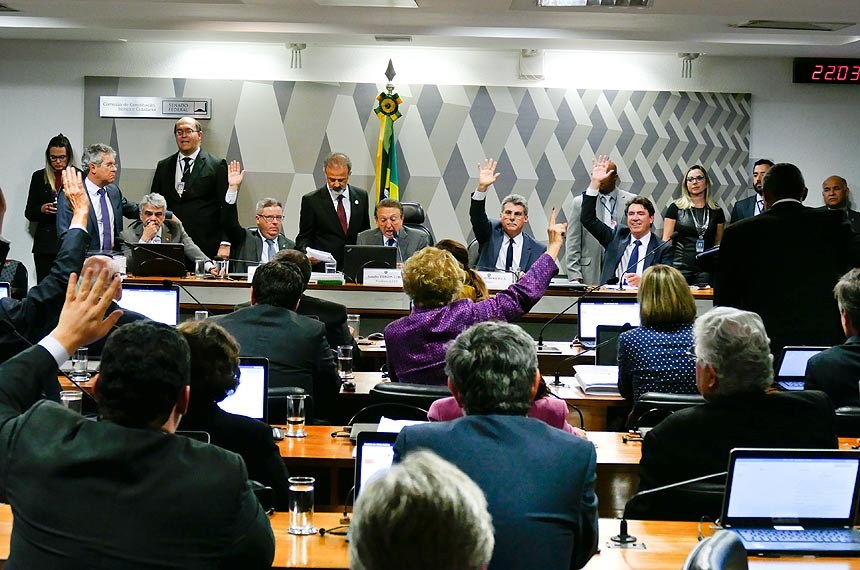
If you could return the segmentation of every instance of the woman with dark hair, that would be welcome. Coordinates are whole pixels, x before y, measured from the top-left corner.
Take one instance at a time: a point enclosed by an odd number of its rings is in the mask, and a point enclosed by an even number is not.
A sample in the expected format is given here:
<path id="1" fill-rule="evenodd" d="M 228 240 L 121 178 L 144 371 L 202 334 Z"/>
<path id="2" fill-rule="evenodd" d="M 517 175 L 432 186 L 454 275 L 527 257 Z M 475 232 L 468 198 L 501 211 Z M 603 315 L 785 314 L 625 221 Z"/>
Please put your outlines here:
<path id="1" fill-rule="evenodd" d="M 463 244 L 455 240 L 445 239 L 436 243 L 434 247 L 450 252 L 465 272 L 465 281 L 460 298 L 469 299 L 473 301 L 478 301 L 489 297 L 489 292 L 481 276 L 474 269 L 469 267 L 468 250 Z"/>
<path id="2" fill-rule="evenodd" d="M 720 243 L 725 225 L 725 214 L 712 198 L 711 191 L 711 184 L 707 171 L 701 165 L 693 165 L 686 172 L 680 184 L 681 196 L 668 206 L 664 214 L 663 241 L 670 241 L 674 232 L 678 232 L 674 244 L 673 266 L 679 270 L 690 285 L 711 282 L 711 274 L 701 268 L 696 260 L 696 255 Z"/>
<path id="3" fill-rule="evenodd" d="M 273 438 L 271 428 L 262 422 L 250 418 L 229 413 L 221 409 L 217 404 L 236 389 L 241 380 L 239 374 L 239 346 L 235 339 L 222 327 L 210 321 L 184 321 L 176 328 L 186 339 L 190 347 L 191 391 L 188 413 L 183 417 L 179 429 L 185 431 L 204 431 L 210 434 L 210 443 L 238 454 L 243 458 L 247 467 L 249 479 L 273 488 L 275 510 L 288 510 L 288 473 Z"/>
<path id="4" fill-rule="evenodd" d="M 36 271 L 37 283 L 48 275 L 59 248 L 56 225 L 57 197 L 62 188 L 61 172 L 69 165 L 74 166 L 75 160 L 71 142 L 61 133 L 50 139 L 45 151 L 45 168 L 36 171 L 32 174 L 25 211 L 25 217 L 36 224 L 32 249 Z"/>

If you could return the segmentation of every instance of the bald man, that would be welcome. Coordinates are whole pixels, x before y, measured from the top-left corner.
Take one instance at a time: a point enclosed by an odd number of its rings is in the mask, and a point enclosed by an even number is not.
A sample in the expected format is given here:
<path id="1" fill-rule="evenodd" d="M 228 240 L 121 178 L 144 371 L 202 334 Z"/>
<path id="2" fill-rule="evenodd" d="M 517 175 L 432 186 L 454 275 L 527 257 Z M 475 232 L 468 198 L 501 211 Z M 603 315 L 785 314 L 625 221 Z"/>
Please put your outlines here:
<path id="1" fill-rule="evenodd" d="M 821 209 L 840 209 L 845 211 L 855 233 L 860 233 L 860 213 L 849 208 L 849 198 L 850 190 L 844 177 L 833 175 L 825 179 L 822 185 L 822 194 L 825 205 Z"/>

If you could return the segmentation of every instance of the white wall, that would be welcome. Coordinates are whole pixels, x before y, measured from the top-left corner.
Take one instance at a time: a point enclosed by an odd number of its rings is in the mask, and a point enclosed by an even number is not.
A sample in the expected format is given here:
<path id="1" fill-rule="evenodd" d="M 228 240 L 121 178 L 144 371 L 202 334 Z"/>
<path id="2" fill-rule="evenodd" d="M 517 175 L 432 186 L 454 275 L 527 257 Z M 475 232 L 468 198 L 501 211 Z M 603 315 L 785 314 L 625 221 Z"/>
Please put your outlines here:
<path id="1" fill-rule="evenodd" d="M 83 137 L 83 80 L 85 76 L 115 76 L 332 81 L 385 83 L 384 72 L 389 58 L 393 59 L 397 74 L 394 82 L 493 85 L 535 85 L 583 88 L 730 92 L 752 92 L 751 156 L 796 163 L 804 173 L 810 190 L 809 205 L 821 205 L 820 182 L 832 173 L 843 175 L 860 190 L 860 161 L 856 161 L 856 133 L 860 132 L 860 89 L 848 86 L 792 86 L 790 59 L 702 57 L 694 62 L 693 79 L 680 79 L 681 62 L 675 54 L 657 55 L 587 52 L 549 52 L 546 56 L 544 82 L 530 82 L 517 80 L 518 52 L 509 51 L 436 49 L 401 47 L 357 48 L 326 48 L 310 46 L 303 54 L 304 70 L 290 70 L 290 52 L 282 45 L 218 44 L 188 44 L 0 41 L 0 155 L 4 158 L 0 172 L 0 184 L 9 203 L 2 234 L 13 242 L 11 256 L 28 262 L 32 275 L 31 242 L 23 215 L 30 173 L 43 166 L 43 149 L 49 138 L 62 130 L 80 153 Z"/>

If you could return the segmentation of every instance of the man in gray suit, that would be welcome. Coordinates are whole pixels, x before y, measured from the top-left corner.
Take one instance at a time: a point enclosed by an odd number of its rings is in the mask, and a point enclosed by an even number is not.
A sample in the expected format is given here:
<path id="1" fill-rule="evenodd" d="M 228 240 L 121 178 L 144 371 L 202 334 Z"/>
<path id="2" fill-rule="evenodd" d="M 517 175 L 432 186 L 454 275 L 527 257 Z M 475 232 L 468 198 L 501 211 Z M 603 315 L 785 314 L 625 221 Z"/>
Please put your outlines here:
<path id="1" fill-rule="evenodd" d="M 415 231 L 411 231 L 403 225 L 403 209 L 401 203 L 393 199 L 387 198 L 382 200 L 376 205 L 374 214 L 377 228 L 360 232 L 357 238 L 357 245 L 377 245 L 396 246 L 398 250 L 397 261 L 399 265 L 404 263 L 410 257 L 419 250 L 430 245 L 428 235 Z"/>
<path id="2" fill-rule="evenodd" d="M 567 274 L 569 281 L 579 280 L 587 284 L 599 284 L 600 280 L 604 249 L 596 239 L 581 225 L 582 198 L 581 194 L 574 197 L 565 209 L 568 225 L 566 237 Z M 597 207 L 598 218 L 613 229 L 618 225 L 626 225 L 625 206 L 628 200 L 637 195 L 617 188 L 618 177 L 616 164 L 610 161 L 607 167 L 613 171 L 611 177 L 600 183 L 598 190 L 600 194 Z"/>
<path id="3" fill-rule="evenodd" d="M 232 270 L 236 272 L 246 272 L 248 264 L 261 264 L 273 260 L 276 253 L 284 249 L 295 249 L 295 243 L 284 235 L 282 226 L 284 217 L 282 204 L 276 199 L 271 197 L 266 197 L 257 202 L 255 208 L 255 215 L 256 227 L 243 227 L 236 222 L 231 224 L 228 220 L 235 220 L 236 216 L 228 216 L 227 220 L 228 228 L 228 235 L 231 242 L 238 245 L 235 254 L 228 256 L 235 259 Z M 245 260 L 250 263 L 243 263 L 237 260 Z M 235 204 L 227 208 L 235 209 Z"/>

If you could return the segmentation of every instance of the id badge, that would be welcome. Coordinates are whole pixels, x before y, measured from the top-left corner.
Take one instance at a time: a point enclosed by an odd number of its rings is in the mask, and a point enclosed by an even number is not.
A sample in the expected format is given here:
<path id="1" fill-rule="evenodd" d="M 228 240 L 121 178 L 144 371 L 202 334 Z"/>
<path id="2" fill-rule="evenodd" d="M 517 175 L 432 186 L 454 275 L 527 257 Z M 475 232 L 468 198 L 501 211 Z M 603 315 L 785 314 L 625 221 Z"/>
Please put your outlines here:
<path id="1" fill-rule="evenodd" d="M 696 252 L 701 254 L 704 250 L 704 239 L 699 237 L 696 241 Z"/>
<path id="2" fill-rule="evenodd" d="M 613 219 L 610 223 L 610 227 L 614 230 L 615 229 L 617 225 L 617 221 Z"/>
<path id="3" fill-rule="evenodd" d="M 176 188 L 177 193 L 181 196 L 184 192 L 185 188 L 185 183 L 180 181 Z"/>

